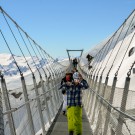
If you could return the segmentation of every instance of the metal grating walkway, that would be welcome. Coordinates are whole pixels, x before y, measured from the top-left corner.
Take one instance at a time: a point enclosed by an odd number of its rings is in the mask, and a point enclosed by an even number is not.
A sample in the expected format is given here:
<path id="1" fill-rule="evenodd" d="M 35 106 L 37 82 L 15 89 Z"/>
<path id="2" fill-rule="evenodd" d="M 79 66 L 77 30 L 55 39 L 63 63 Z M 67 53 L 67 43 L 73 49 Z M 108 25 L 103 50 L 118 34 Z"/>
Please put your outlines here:
<path id="1" fill-rule="evenodd" d="M 61 111 L 58 115 L 58 116 L 55 121 L 53 125 L 50 129 L 49 133 L 46 135 L 68 135 L 68 131 L 67 120 L 66 116 L 63 116 Z M 92 135 L 92 129 L 91 131 L 90 125 L 87 118 L 84 110 L 83 109 L 83 114 L 82 118 L 83 124 L 82 122 L 83 127 L 83 131 L 82 135 Z"/>

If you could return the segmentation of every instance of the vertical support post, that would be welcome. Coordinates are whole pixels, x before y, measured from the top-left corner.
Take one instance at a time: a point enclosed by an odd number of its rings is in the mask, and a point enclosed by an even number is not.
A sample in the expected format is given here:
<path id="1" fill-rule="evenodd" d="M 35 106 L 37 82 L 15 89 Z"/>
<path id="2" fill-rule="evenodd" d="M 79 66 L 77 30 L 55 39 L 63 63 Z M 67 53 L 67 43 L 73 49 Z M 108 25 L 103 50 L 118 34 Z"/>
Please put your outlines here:
<path id="1" fill-rule="evenodd" d="M 31 134 L 32 135 L 36 134 L 35 133 L 34 126 L 33 122 L 32 115 L 30 107 L 30 106 L 29 102 L 27 105 L 26 103 L 26 108 L 29 121 L 30 119 L 29 123 Z M 25 80 L 22 74 L 21 79 L 21 81 L 24 95 L 25 102 L 28 102 L 29 101 L 27 91 Z"/>
<path id="2" fill-rule="evenodd" d="M 82 48 L 80 58 L 82 56 L 83 50 Z"/>
<path id="3" fill-rule="evenodd" d="M 90 99 L 91 97 L 89 105 L 90 107 L 89 106 L 88 116 L 91 114 L 93 101 L 94 93 L 95 92 L 91 91 L 91 95 Z M 98 78 L 97 76 L 95 82 L 93 79 L 93 86 L 92 86 L 95 91 L 96 83 L 96 82 Z M 94 77 L 95 79 L 95 76 Z"/>
<path id="4" fill-rule="evenodd" d="M 38 98 L 39 94 L 36 81 L 34 74 L 33 76 L 33 82 L 35 90 L 36 96 L 37 98 L 38 96 L 37 101 L 37 105 L 39 113 L 40 121 L 41 121 L 42 131 L 43 135 L 47 134 L 46 133 L 45 128 L 43 115 L 41 109 L 42 111 L 41 107 L 40 98 L 39 96 Z"/>
<path id="5" fill-rule="evenodd" d="M 49 111 L 48 102 L 47 104 L 46 94 L 44 94 L 44 98 L 45 104 L 46 106 L 47 116 L 49 124 L 51 124 L 51 119 Z M 40 78 L 42 91 L 44 93 L 46 92 L 45 89 L 43 80 L 40 74 Z"/>
<path id="6" fill-rule="evenodd" d="M 85 109 L 88 113 L 89 105 L 90 101 L 89 103 L 90 99 L 91 91 L 84 91 L 85 93 L 85 100 L 84 105 L 85 103 L 86 109 Z M 88 74 L 86 79 L 89 84 L 89 81 Z"/>
<path id="7" fill-rule="evenodd" d="M 116 135 L 113 129 L 111 129 L 111 135 Z"/>
<path id="8" fill-rule="evenodd" d="M 62 102 L 61 101 L 60 99 L 63 98 L 60 96 L 62 95 L 61 92 L 58 90 L 60 86 L 59 84 L 57 87 L 57 92 L 59 104 L 59 108 L 60 107 Z M 58 80 L 56 80 L 57 83 L 56 84 L 60 83 L 61 82 L 61 78 L 65 75 L 61 73 L 63 72 L 61 71 L 60 70 L 61 74 Z M 60 94 L 61 94 L 61 95 L 60 95 Z"/>
<path id="9" fill-rule="evenodd" d="M 62 101 L 61 103 L 62 99 L 61 101 L 62 97 L 62 95 L 60 90 L 59 89 L 60 85 L 57 86 L 57 91 L 56 91 L 58 96 L 58 100 L 59 106 L 60 108 Z M 56 80 L 57 85 L 60 81 Z"/>
<path id="10" fill-rule="evenodd" d="M 90 115 L 93 107 L 94 107 L 93 104 L 94 100 L 93 102 L 95 96 L 93 95 L 96 93 L 92 92 L 91 101 L 90 103 L 91 105 L 89 112 Z M 94 91 L 96 91 L 96 87 L 98 78 L 98 76 L 97 74 L 96 79 L 93 86 Z"/>
<path id="11" fill-rule="evenodd" d="M 69 59 L 70 62 L 70 57 L 68 49 L 67 51 Z"/>
<path id="12" fill-rule="evenodd" d="M 54 77 L 53 75 L 53 78 L 52 78 L 50 86 L 51 90 L 52 98 L 51 98 L 54 110 L 54 111 L 55 116 L 57 112 L 57 105 L 56 101 L 55 88 L 52 88 L 56 85 L 53 85 Z M 54 102 L 53 103 L 53 101 L 54 101 Z"/>
<path id="13" fill-rule="evenodd" d="M 3 113 L 2 100 L 2 93 L 0 89 L 0 135 L 4 135 L 4 126 Z"/>
<path id="14" fill-rule="evenodd" d="M 92 120 L 91 120 L 93 124 L 94 120 L 96 111 L 96 109 L 98 106 L 98 96 L 96 95 L 94 107 L 93 113 Z M 101 87 L 102 78 L 102 76 L 101 74 L 99 81 L 99 82 L 97 91 L 98 95 Z"/>
<path id="15" fill-rule="evenodd" d="M 87 112 L 89 105 L 89 100 L 90 102 L 89 98 L 90 100 L 91 91 L 89 90 L 87 91 L 83 91 L 83 102 L 86 112 Z M 87 78 L 87 82 L 89 83 L 89 78 Z M 89 84 L 89 86 L 90 86 L 90 85 Z"/>
<path id="16" fill-rule="evenodd" d="M 122 99 L 121 106 L 120 110 L 123 112 L 125 112 L 127 99 L 129 90 L 130 78 L 131 77 L 126 77 L 124 89 Z M 123 115 L 120 114 L 118 120 L 118 124 L 116 130 L 116 135 L 122 135 L 122 128 L 124 121 Z"/>
<path id="17" fill-rule="evenodd" d="M 6 83 L 4 78 L 3 77 L 2 75 L 1 78 L 1 84 L 3 95 L 4 98 L 6 111 L 11 110 L 10 103 L 9 99 L 8 94 Z M 8 122 L 9 122 L 10 134 L 12 135 L 16 135 L 14 124 L 12 113 L 8 113 L 10 114 L 7 114 Z M 2 118 L 1 123 L 3 121 L 3 127 L 2 125 L 3 129 L 3 134 L 4 132 L 4 123 L 3 119 Z M 1 103 L 2 105 L 2 100 Z M 3 116 L 2 114 L 1 116 Z"/>
<path id="18" fill-rule="evenodd" d="M 4 135 L 4 123 L 3 116 L 3 112 L 2 99 L 2 92 L 0 88 L 0 134 L 3 135 Z M 1 77 L 1 87 L 2 85 L 2 75 Z"/>
<path id="19" fill-rule="evenodd" d="M 53 80 L 54 91 L 53 89 L 54 93 L 54 94 L 56 102 L 55 101 L 56 106 L 56 110 L 60 109 L 59 108 L 59 101 L 57 91 L 58 91 L 57 88 L 58 88 L 57 83 L 55 80 L 55 77 Z"/>
<path id="20" fill-rule="evenodd" d="M 54 106 L 52 98 L 53 98 L 51 85 L 48 79 L 47 85 L 47 89 L 49 89 L 50 100 L 52 107 L 52 111 L 54 117 L 55 115 Z M 51 77 L 51 79 L 52 79 L 52 78 Z"/>
<path id="21" fill-rule="evenodd" d="M 110 118 L 111 108 L 112 107 L 108 106 L 107 111 L 105 123 L 104 127 L 104 131 L 103 134 L 106 135 L 107 135 L 108 127 Z M 115 90 L 117 79 L 117 77 L 114 77 L 112 86 L 111 91 L 109 102 L 111 104 L 112 104 L 114 96 Z"/>
<path id="22" fill-rule="evenodd" d="M 55 87 L 56 86 L 56 90 L 55 91 L 57 99 L 57 109 L 59 109 L 61 103 L 60 102 L 60 97 L 59 96 L 61 95 L 58 94 L 59 90 L 57 89 L 60 87 L 55 85 L 58 85 L 60 78 L 57 78 L 58 80 L 55 79 L 54 82 Z"/>
<path id="23" fill-rule="evenodd" d="M 87 107 L 86 106 L 88 101 L 87 100 L 89 99 L 87 99 L 89 92 L 88 95 L 86 91 L 82 91 L 83 94 L 82 99 L 83 104 L 85 108 L 85 110 L 87 110 Z M 88 111 L 86 111 L 86 112 L 87 112 Z"/>
<path id="24" fill-rule="evenodd" d="M 85 95 L 84 100 L 84 104 L 86 104 L 86 108 L 88 116 L 89 116 L 89 112 L 91 101 L 92 96 L 91 98 L 92 94 L 92 91 L 90 89 L 87 93 L 87 91 L 84 91 L 84 97 Z M 89 86 L 91 87 L 92 77 L 91 75 L 91 79 L 89 75 L 88 82 Z M 85 103 L 88 102 L 87 104 Z"/>
<path id="25" fill-rule="evenodd" d="M 102 121 L 102 114 L 101 116 L 102 110 L 102 105 L 103 107 L 102 103 L 103 105 L 103 100 L 102 98 L 99 102 L 99 105 L 97 106 L 99 111 L 98 116 L 98 118 L 96 128 L 95 135 L 98 134 L 100 126 L 102 123 L 101 119 Z M 104 98 L 105 91 L 108 83 L 108 77 L 107 75 L 103 89 L 101 97 L 102 96 Z"/>

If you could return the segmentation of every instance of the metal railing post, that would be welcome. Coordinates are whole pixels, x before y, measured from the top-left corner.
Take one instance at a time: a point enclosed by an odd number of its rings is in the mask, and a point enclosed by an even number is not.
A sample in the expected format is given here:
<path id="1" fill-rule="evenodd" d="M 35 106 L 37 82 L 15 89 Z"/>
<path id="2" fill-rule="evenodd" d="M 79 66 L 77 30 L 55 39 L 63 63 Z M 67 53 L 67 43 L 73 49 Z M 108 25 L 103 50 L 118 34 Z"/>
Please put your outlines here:
<path id="1" fill-rule="evenodd" d="M 94 103 L 94 97 L 95 93 L 93 92 L 92 91 L 91 96 L 89 105 L 89 107 L 91 103 L 91 108 L 90 106 L 88 115 L 90 115 L 93 107 L 94 107 L 93 101 Z M 93 86 L 93 90 L 96 91 L 96 87 L 98 78 L 98 76 L 96 76 L 96 79 Z"/>
<path id="2" fill-rule="evenodd" d="M 11 110 L 10 101 L 9 100 L 7 88 L 6 83 L 4 78 L 2 78 L 1 81 L 2 90 L 5 103 L 6 110 Z M 16 135 L 15 126 L 14 127 L 14 122 L 13 117 L 11 112 L 9 115 L 8 113 L 8 118 L 10 130 L 11 135 Z"/>
<path id="3" fill-rule="evenodd" d="M 47 115 L 48 121 L 50 125 L 51 123 L 51 119 L 49 111 L 48 102 L 47 104 L 46 94 L 44 94 L 44 99 L 46 107 Z M 42 92 L 45 93 L 46 92 L 43 80 L 41 76 L 40 75 L 41 86 Z"/>
<path id="4" fill-rule="evenodd" d="M 50 104 L 51 102 L 53 116 L 55 116 L 54 106 L 52 98 L 53 98 L 52 91 L 49 81 L 49 79 L 46 85 L 46 87 L 49 91 L 50 99 Z"/>
<path id="5" fill-rule="evenodd" d="M 3 77 L 2 75 L 1 78 L 1 84 L 3 95 L 5 102 L 5 104 L 6 110 L 10 110 L 11 109 L 8 101 L 7 89 L 5 83 L 6 83 L 4 78 Z M 2 99 L 2 94 L 0 90 L 0 135 L 4 135 L 4 125 L 3 114 Z M 10 114 L 7 115 L 9 124 L 10 131 L 11 135 L 15 135 L 15 130 L 13 129 L 16 129 L 12 126 L 14 126 L 11 112 Z"/>
<path id="6" fill-rule="evenodd" d="M 53 83 L 54 81 L 54 75 L 51 81 L 50 86 L 51 90 L 52 98 L 51 97 L 53 104 L 52 102 L 54 110 L 54 114 L 56 115 L 57 111 L 56 113 L 57 109 L 57 104 L 56 100 L 57 102 L 56 98 L 55 89 L 55 84 Z"/>
<path id="7" fill-rule="evenodd" d="M 89 118 L 89 109 L 90 109 L 90 105 L 91 105 L 91 96 L 92 96 L 92 91 L 91 91 L 90 90 L 88 91 L 88 104 L 86 109 L 87 109 L 87 113 Z M 88 83 L 91 88 L 91 82 L 92 82 L 92 78 L 89 76 L 89 80 Z M 87 99 L 84 99 L 87 100 Z M 86 101 L 85 101 L 86 102 Z"/>
<path id="8" fill-rule="evenodd" d="M 58 95 L 57 91 L 58 93 L 58 88 L 56 80 L 54 78 L 53 82 L 54 90 L 54 94 L 56 97 L 55 96 L 56 100 L 56 110 L 60 109 L 59 108 L 59 102 Z"/>
<path id="9" fill-rule="evenodd" d="M 57 84 L 59 83 L 58 87 L 57 85 L 57 90 L 58 90 L 57 92 L 59 99 L 59 105 L 60 107 L 62 103 L 61 101 L 63 100 L 60 100 L 62 98 L 61 94 L 62 95 L 60 91 L 58 89 L 59 89 L 61 80 L 64 75 L 64 72 L 63 75 L 61 70 L 61 74 L 58 80 L 57 79 Z"/>
<path id="10" fill-rule="evenodd" d="M 61 101 L 62 97 L 62 94 L 60 90 L 59 89 L 60 85 L 58 85 L 58 91 L 57 92 L 59 100 L 59 105 L 60 107 L 62 103 L 62 99 Z"/>
<path id="11" fill-rule="evenodd" d="M 100 125 L 102 121 L 102 117 L 101 113 L 102 113 L 103 99 L 100 99 L 99 104 L 97 107 L 98 107 L 98 112 L 99 110 L 98 116 L 97 125 L 96 126 L 95 135 L 97 135 L 99 131 Z M 102 96 L 104 98 L 105 91 L 108 83 L 108 76 L 107 76 L 105 81 L 102 93 L 101 97 Z M 94 119 L 93 118 L 93 120 L 94 120 Z"/>
<path id="12" fill-rule="evenodd" d="M 85 93 L 85 102 L 84 103 L 86 107 L 86 112 L 88 112 L 89 107 L 90 95 L 91 95 L 90 91 L 84 91 Z M 87 81 L 89 84 L 89 79 L 87 74 Z"/>
<path id="13" fill-rule="evenodd" d="M 112 107 L 108 106 L 107 111 L 105 123 L 104 128 L 103 135 L 107 135 L 108 127 L 110 118 L 111 108 Z M 114 77 L 112 86 L 111 91 L 109 102 L 111 104 L 112 104 L 114 96 L 115 90 L 117 79 L 117 77 Z"/>
<path id="14" fill-rule="evenodd" d="M 91 94 L 89 106 L 90 106 L 88 112 L 88 117 L 91 113 L 92 109 L 93 105 L 92 106 L 93 103 L 94 93 L 95 92 L 91 91 Z M 97 82 L 96 84 L 96 82 L 98 78 L 97 76 L 95 82 L 93 79 L 93 90 L 95 90 Z"/>
<path id="15" fill-rule="evenodd" d="M 121 106 L 120 110 L 123 112 L 125 112 L 127 99 L 129 90 L 130 78 L 131 77 L 126 77 L 124 89 L 122 99 Z M 122 135 L 122 128 L 124 121 L 124 116 L 120 114 L 118 120 L 118 124 L 116 130 L 116 135 Z"/>
<path id="16" fill-rule="evenodd" d="M 44 135 L 46 134 L 44 122 L 44 120 L 41 107 L 40 98 L 41 97 L 37 98 L 37 105 L 39 113 L 41 123 L 43 134 Z M 36 97 L 40 95 L 39 94 L 38 90 L 35 76 L 33 74 L 33 82 L 35 90 Z"/>
<path id="17" fill-rule="evenodd" d="M 32 115 L 30 107 L 30 106 L 29 102 L 27 105 L 26 103 L 26 108 L 29 121 L 30 119 L 29 123 L 31 134 L 32 135 L 36 134 L 35 133 L 34 126 L 33 122 Z M 28 96 L 26 85 L 25 80 L 23 76 L 23 74 L 21 77 L 21 81 L 24 95 L 25 102 L 28 102 L 29 101 Z"/>
<path id="18" fill-rule="evenodd" d="M 95 111 L 97 107 L 98 103 L 98 98 L 96 94 L 95 96 L 95 103 L 93 107 L 94 107 L 93 110 L 93 116 L 91 116 L 93 122 L 93 118 L 95 117 Z M 99 93 L 101 87 L 102 77 L 103 76 L 100 76 L 99 85 L 98 83 L 97 93 Z M 91 108 L 89 111 L 89 116 L 91 112 Z"/>

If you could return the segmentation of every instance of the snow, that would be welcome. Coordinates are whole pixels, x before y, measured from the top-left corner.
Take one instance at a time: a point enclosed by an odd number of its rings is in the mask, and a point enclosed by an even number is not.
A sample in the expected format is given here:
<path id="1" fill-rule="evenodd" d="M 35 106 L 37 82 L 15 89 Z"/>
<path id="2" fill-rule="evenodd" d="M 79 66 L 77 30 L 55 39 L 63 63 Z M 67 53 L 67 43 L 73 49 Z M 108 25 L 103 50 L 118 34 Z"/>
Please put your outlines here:
<path id="1" fill-rule="evenodd" d="M 133 19 L 132 19 L 134 14 L 132 14 L 128 19 L 125 25 L 120 27 L 119 29 L 115 35 L 112 43 L 110 44 L 111 43 L 107 43 L 109 39 L 112 36 L 110 36 L 106 39 L 97 45 L 92 49 L 83 55 L 81 59 L 81 66 L 83 66 L 88 63 L 86 58 L 87 54 L 89 54 L 93 56 L 96 56 L 100 49 L 104 47 L 102 55 L 99 56 L 101 57 L 97 62 L 97 59 L 93 61 L 93 65 L 96 63 L 98 63 L 98 68 L 96 67 L 98 69 L 97 72 L 101 67 L 101 71 L 100 69 L 99 74 L 100 76 L 103 70 L 104 70 L 103 75 L 103 83 L 109 70 L 112 65 L 114 65 L 113 66 L 109 75 L 109 80 L 108 85 L 111 86 L 112 84 L 113 78 L 118 69 L 119 69 L 118 74 L 117 88 L 123 88 L 125 83 L 125 79 L 130 68 L 135 59 L 135 53 L 133 53 L 129 58 L 129 52 L 132 47 L 135 47 L 135 36 L 132 41 L 132 38 L 135 32 L 135 18 Z M 135 79 L 135 75 L 131 70 L 131 77 L 130 75 L 131 80 L 130 85 L 130 90 L 131 90 L 135 91 L 135 82 L 134 84 Z M 104 45 L 108 45 L 108 48 L 105 47 L 104 46 Z M 122 33 L 121 34 L 121 29 L 122 31 Z M 117 51 L 118 53 L 118 55 L 117 56 Z M 93 68 L 95 68 L 94 65 Z M 133 69 L 135 67 L 134 65 Z M 119 68 L 120 65 L 120 70 Z M 131 22 L 132 20 L 132 24 Z M 126 38 L 125 36 L 126 34 Z M 111 42 L 111 40 L 109 41 Z M 106 48 L 106 50 L 104 49 Z M 127 50 L 128 48 L 128 52 Z M 110 56 L 111 54 L 111 58 Z M 115 58 L 116 56 L 116 60 Z M 123 62 L 122 60 L 123 58 Z M 108 60 L 108 64 L 107 62 Z M 114 60 L 114 64 L 113 62 Z M 122 29 L 123 28 L 123 31 Z M 118 51 L 119 50 L 119 53 Z M 105 71 L 104 69 L 105 68 Z"/>
<path id="2" fill-rule="evenodd" d="M 7 87 L 11 89 L 15 89 L 21 87 L 20 76 L 19 72 L 14 62 L 13 58 L 11 54 L 2 53 L 1 55 L 0 53 L 0 69 L 3 73 L 6 80 L 7 86 Z M 33 58 L 35 62 L 34 64 L 33 61 L 31 57 L 26 57 L 26 59 L 28 62 L 37 79 L 37 82 L 39 82 L 39 74 L 36 68 L 37 65 L 38 68 L 39 70 L 43 76 L 43 79 L 45 79 L 44 73 L 42 69 L 43 68 L 46 72 L 48 76 L 49 76 L 48 72 L 46 68 L 46 67 L 50 68 L 50 64 L 47 64 L 47 60 L 43 59 L 40 59 L 40 62 L 37 57 L 33 56 Z M 33 83 L 31 78 L 32 78 L 30 69 L 29 68 L 23 57 L 14 55 L 15 59 L 16 60 L 18 65 L 21 70 L 21 71 L 23 74 L 27 83 L 27 85 L 31 85 Z M 70 63 L 66 62 L 69 60 L 66 58 L 65 59 L 61 57 L 60 59 L 60 57 L 56 60 L 59 62 L 63 65 L 66 66 Z M 35 64 L 36 62 L 36 66 L 35 67 Z M 42 68 L 41 67 L 42 64 Z"/>
<path id="3" fill-rule="evenodd" d="M 0 54 L 0 70 L 3 72 L 4 76 L 7 86 L 8 92 L 11 108 L 16 108 L 25 103 L 23 91 L 21 81 L 20 75 L 12 57 L 12 55 L 3 53 L 4 54 Z M 33 83 L 31 71 L 30 71 L 24 58 L 23 57 L 14 55 L 15 58 L 19 67 L 23 73 L 25 79 L 28 95 L 29 99 L 33 99 L 35 96 L 34 86 Z M 30 134 L 29 126 L 26 126 L 27 124 L 29 125 L 28 122 L 26 110 L 26 106 L 25 106 L 16 111 L 14 113 L 13 111 L 13 116 L 17 134 L 21 134 L 23 135 Z M 34 101 L 33 101 L 29 103 L 31 107 L 34 124 L 36 135 L 40 135 L 42 131 L 41 128 L 40 120 L 37 108 L 37 103 Z M 34 60 L 41 74 L 44 81 L 46 80 L 44 73 L 44 72 L 42 69 L 43 68 L 47 74 L 48 77 L 49 75 L 47 69 L 48 67 L 50 71 L 50 69 L 53 65 L 53 63 L 47 63 L 47 61 L 43 59 L 42 58 L 39 62 L 37 57 L 33 57 Z M 36 78 L 37 85 L 39 85 L 40 81 L 40 77 L 38 72 L 36 69 L 35 65 L 32 60 L 31 57 L 26 57 L 27 60 Z M 45 129 L 48 130 L 49 126 L 50 126 L 47 120 L 46 116 L 45 105 L 44 106 L 42 105 L 43 112 L 43 116 L 45 121 Z M 55 60 L 61 63 L 60 64 L 65 66 L 65 69 L 69 64 L 68 59 L 59 58 Z M 8 121 L 5 115 L 4 117 L 5 129 L 5 134 L 10 134 L 8 122 Z M 51 120 L 52 118 L 53 121 L 54 117 L 52 113 L 52 110 L 50 110 Z M 3 109 L 4 113 L 6 111 L 4 103 L 4 99 L 3 98 L 3 103 L 4 107 Z M 42 92 L 41 88 L 38 88 L 40 95 Z M 44 101 L 43 97 L 40 98 L 42 104 Z M 48 100 L 48 105 L 51 106 L 50 100 L 49 102 Z M 55 68 L 59 68 L 61 66 L 59 65 Z M 40 63 L 41 63 L 42 67 L 41 69 Z M 22 129 L 26 128 L 25 129 L 25 130 Z"/>

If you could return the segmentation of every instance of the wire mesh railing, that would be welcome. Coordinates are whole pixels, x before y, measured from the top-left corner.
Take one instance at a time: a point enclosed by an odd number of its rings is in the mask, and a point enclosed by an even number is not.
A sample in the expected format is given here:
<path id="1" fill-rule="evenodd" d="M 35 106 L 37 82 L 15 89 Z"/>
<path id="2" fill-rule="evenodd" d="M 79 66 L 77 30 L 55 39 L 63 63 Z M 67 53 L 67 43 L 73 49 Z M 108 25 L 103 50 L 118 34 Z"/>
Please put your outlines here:
<path id="1" fill-rule="evenodd" d="M 94 135 L 135 135 L 135 130 L 134 128 L 135 124 L 135 106 L 134 101 L 135 97 L 134 84 L 133 85 L 134 79 L 134 75 L 131 70 L 134 68 L 135 64 L 133 57 L 135 52 L 132 52 L 132 56 L 129 55 L 130 49 L 134 46 L 135 40 L 135 28 L 134 30 L 135 22 L 135 11 L 133 11 L 120 27 L 115 33 L 115 34 L 110 37 L 106 43 L 104 43 L 102 48 L 95 56 L 91 65 L 92 67 L 89 71 L 87 64 L 85 63 L 86 66 L 81 66 L 80 64 L 79 70 L 88 81 L 90 86 L 89 91 L 85 91 L 83 94 L 83 99 L 84 107 L 87 113 L 93 132 Z M 108 44 L 110 40 L 112 42 Z"/>
<path id="2" fill-rule="evenodd" d="M 53 58 L 38 44 L 3 10 L 0 6 L 0 18 L 1 22 L 0 31 L 0 41 L 4 51 L 9 53 L 7 59 L 6 64 L 0 63 L 0 78 L 1 84 L 0 103 L 0 135 L 45 135 L 50 127 L 57 113 L 61 106 L 62 102 L 62 98 L 61 93 L 57 90 L 60 86 L 60 82 L 62 78 L 65 74 L 65 71 L 69 69 L 69 64 L 65 65 L 62 65 L 62 62 L 57 61 Z"/>
<path id="3" fill-rule="evenodd" d="M 56 115 L 62 103 L 62 99 L 61 94 L 58 89 L 58 88 L 60 85 L 60 83 L 54 84 L 56 85 L 52 85 L 52 81 L 49 82 L 44 82 L 41 86 L 40 82 L 39 84 L 37 87 L 37 88 L 39 95 L 37 96 L 36 94 L 34 85 L 26 86 L 27 88 L 29 101 L 26 103 L 24 100 L 24 93 L 22 89 L 22 88 L 15 89 L 11 90 L 8 92 L 8 96 L 10 101 L 11 110 L 6 110 L 4 107 L 4 116 L 5 128 L 4 132 L 9 135 L 11 134 L 9 129 L 9 125 L 7 117 L 8 114 L 12 114 L 13 118 L 13 121 L 16 134 L 21 135 L 28 134 L 30 135 L 31 133 L 29 126 L 30 119 L 27 117 L 26 104 L 30 104 L 31 113 L 32 115 L 32 119 L 34 126 L 35 134 L 40 134 L 42 133 L 41 126 L 41 120 L 39 115 L 38 106 L 39 106 L 38 102 L 40 101 L 41 111 L 43 115 L 44 125 L 46 133 Z M 42 91 L 42 85 L 46 86 L 45 87 L 45 91 Z M 3 103 L 4 105 L 5 101 L 3 98 Z M 57 78 L 57 81 L 58 82 L 58 79 L 62 79 L 61 78 Z M 55 81 L 56 81 L 56 80 L 52 80 Z M 48 116 L 49 113 L 49 118 Z M 48 86 L 49 84 L 49 88 Z M 49 122 L 50 120 L 50 124 Z"/>
<path id="4" fill-rule="evenodd" d="M 135 108 L 134 103 L 135 95 L 135 91 L 133 91 L 129 90 L 126 102 L 126 107 L 125 111 L 122 111 L 121 109 L 121 105 L 124 101 L 122 100 L 123 98 L 124 89 L 115 87 L 115 91 L 114 88 L 114 86 L 108 86 L 105 88 L 105 83 L 101 83 L 101 84 L 98 82 L 95 87 L 91 87 L 89 90 L 90 91 L 85 91 L 83 94 L 83 99 L 84 107 L 87 113 L 87 115 L 89 119 L 91 128 L 92 128 L 94 135 L 100 135 L 98 134 L 108 135 L 117 134 L 126 135 L 131 135 L 135 134 L 134 125 L 135 127 L 135 114 L 134 112 Z M 87 78 L 87 79 L 90 84 L 88 85 L 93 86 L 94 82 L 89 78 Z M 98 93 L 98 85 L 100 85 L 100 90 Z M 123 126 L 122 127 L 121 129 L 119 128 L 119 124 Z M 112 105 L 110 102 L 112 99 Z M 103 92 L 104 90 L 104 95 L 103 96 Z M 93 95 L 93 99 L 92 97 Z"/>

